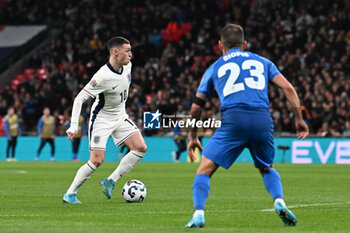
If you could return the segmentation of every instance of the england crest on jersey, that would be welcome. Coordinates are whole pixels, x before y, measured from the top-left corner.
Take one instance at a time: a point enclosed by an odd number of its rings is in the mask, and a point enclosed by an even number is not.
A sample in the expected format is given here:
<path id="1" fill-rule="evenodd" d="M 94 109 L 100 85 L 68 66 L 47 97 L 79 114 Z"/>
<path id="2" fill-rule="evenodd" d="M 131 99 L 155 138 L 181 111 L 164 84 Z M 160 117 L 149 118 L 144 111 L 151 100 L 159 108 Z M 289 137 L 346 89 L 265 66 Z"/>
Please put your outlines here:
<path id="1" fill-rule="evenodd" d="M 128 82 L 131 83 L 131 74 L 130 72 L 127 76 Z"/>

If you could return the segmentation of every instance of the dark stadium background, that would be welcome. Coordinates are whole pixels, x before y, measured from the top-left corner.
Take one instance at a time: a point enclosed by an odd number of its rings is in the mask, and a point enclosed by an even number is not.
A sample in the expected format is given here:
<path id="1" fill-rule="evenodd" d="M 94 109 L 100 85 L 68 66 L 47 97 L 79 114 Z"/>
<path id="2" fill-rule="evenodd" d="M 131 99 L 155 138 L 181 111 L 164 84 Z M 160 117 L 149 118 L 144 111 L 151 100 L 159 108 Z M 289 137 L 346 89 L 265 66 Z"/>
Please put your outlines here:
<path id="1" fill-rule="evenodd" d="M 27 232 L 79 233 L 94 232 L 147 232 L 190 232 L 184 227 L 193 212 L 192 193 L 193 178 L 200 159 L 200 151 L 195 151 L 199 158 L 192 164 L 187 157 L 187 151 L 183 152 L 179 163 L 173 163 L 172 151 L 176 149 L 172 129 L 144 130 L 143 125 L 143 112 L 158 110 L 165 115 L 188 114 L 195 92 L 204 72 L 220 55 L 217 44 L 220 30 L 228 23 L 236 23 L 244 28 L 249 50 L 272 60 L 296 89 L 302 102 L 304 118 L 309 126 L 311 135 L 305 141 L 296 139 L 293 114 L 281 90 L 270 84 L 269 92 L 275 128 L 275 151 L 274 166 L 281 175 L 286 203 L 298 219 L 298 227 L 285 227 L 274 212 L 272 200 L 264 188 L 260 174 L 255 169 L 248 149 L 244 150 L 230 170 L 218 169 L 210 182 L 211 189 L 206 208 L 206 226 L 200 232 L 289 232 L 349 232 L 350 148 L 350 0 L 0 0 L 0 233 Z M 88 139 L 82 140 L 77 161 L 72 163 L 72 146 L 65 133 L 74 97 L 108 59 L 106 44 L 109 39 L 117 34 L 131 40 L 133 56 L 132 82 L 127 107 L 128 114 L 138 125 L 144 136 L 148 149 L 146 155 L 136 167 L 117 182 L 112 200 L 106 199 L 99 184 L 102 178 L 107 177 L 116 167 L 122 155 L 111 139 L 107 143 L 105 163 L 78 192 L 82 205 L 64 205 L 62 198 L 76 171 L 90 156 Z M 40 140 L 37 134 L 37 125 L 44 107 L 49 107 L 56 118 L 56 162 L 50 162 L 50 149 L 47 145 L 40 156 L 40 162 L 34 162 Z M 15 162 L 5 162 L 8 138 L 4 136 L 3 118 L 11 106 L 15 108 L 23 129 L 23 136 L 18 138 Z M 141 181 L 147 186 L 147 197 L 143 203 L 126 203 L 121 195 L 123 185 L 133 178 Z M 214 94 L 206 104 L 202 117 L 220 119 L 218 98 Z M 88 123 L 91 101 L 83 106 L 82 113 Z M 211 136 L 213 129 L 206 129 L 206 135 Z M 204 137 L 202 143 L 206 144 L 210 137 Z"/>
<path id="2" fill-rule="evenodd" d="M 10 106 L 14 106 L 21 119 L 25 135 L 36 135 L 36 126 L 44 107 L 48 106 L 57 118 L 57 135 L 64 135 L 66 127 L 65 122 L 69 116 L 74 97 L 89 80 L 97 69 L 107 61 L 108 56 L 105 44 L 113 36 L 120 35 L 130 39 L 133 49 L 133 74 L 127 110 L 142 129 L 142 112 L 159 109 L 163 114 L 186 113 L 190 108 L 195 91 L 205 70 L 219 55 L 217 44 L 220 29 L 227 23 L 237 23 L 244 27 L 249 50 L 271 59 L 296 89 L 302 102 L 304 116 L 309 125 L 311 134 L 323 137 L 342 136 L 350 136 L 350 1 L 313 0 L 283 1 L 256 0 L 246 1 L 227 0 L 193 1 L 132 0 L 128 1 L 95 0 L 73 1 L 0 0 L 0 31 L 9 26 L 28 25 L 45 25 L 46 29 L 41 31 L 22 45 L 10 48 L 0 47 L 0 117 L 4 116 Z M 271 84 L 269 90 L 271 104 L 271 112 L 274 119 L 276 136 L 294 136 L 293 115 L 281 91 Z M 220 119 L 218 99 L 214 94 L 206 104 L 203 118 L 213 117 Z M 167 135 L 167 130 L 144 130 L 145 135 Z M 88 119 L 90 104 L 86 104 L 82 113 Z M 3 124 L 0 128 L 3 134 Z"/>

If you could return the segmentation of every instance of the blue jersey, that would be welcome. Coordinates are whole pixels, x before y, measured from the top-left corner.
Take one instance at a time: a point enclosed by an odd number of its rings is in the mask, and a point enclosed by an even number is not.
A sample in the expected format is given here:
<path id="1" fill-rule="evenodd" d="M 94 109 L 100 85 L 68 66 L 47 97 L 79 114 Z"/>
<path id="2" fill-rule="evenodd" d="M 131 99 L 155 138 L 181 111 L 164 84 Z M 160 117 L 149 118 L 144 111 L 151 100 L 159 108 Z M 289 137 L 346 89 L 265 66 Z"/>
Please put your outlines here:
<path id="1" fill-rule="evenodd" d="M 226 55 L 221 57 L 207 69 L 198 88 L 197 92 L 203 94 L 208 97 L 213 87 L 214 86 L 220 99 L 222 111 L 228 108 L 240 108 L 263 109 L 269 109 L 268 88 L 268 82 L 272 80 L 276 75 L 280 74 L 276 66 L 269 60 L 253 53 L 242 51 L 237 48 L 232 48 Z"/>

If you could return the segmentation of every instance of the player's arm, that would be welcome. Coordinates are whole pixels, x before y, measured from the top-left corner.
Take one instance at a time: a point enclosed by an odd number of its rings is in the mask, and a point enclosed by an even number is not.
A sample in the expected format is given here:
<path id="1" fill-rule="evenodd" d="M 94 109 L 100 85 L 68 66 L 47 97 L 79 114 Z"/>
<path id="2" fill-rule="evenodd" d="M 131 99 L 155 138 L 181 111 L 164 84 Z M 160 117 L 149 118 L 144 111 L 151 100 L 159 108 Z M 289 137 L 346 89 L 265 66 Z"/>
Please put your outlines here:
<path id="1" fill-rule="evenodd" d="M 93 98 L 104 91 L 105 91 L 106 87 L 104 86 L 104 82 L 101 76 L 95 74 L 92 79 L 79 93 L 76 97 L 73 104 L 71 119 L 71 123 L 70 128 L 65 132 L 67 133 L 70 140 L 77 134 L 79 122 L 79 119 L 83 103 L 91 97 L 92 98 Z"/>
<path id="2" fill-rule="evenodd" d="M 42 130 L 43 122 L 42 117 L 41 117 L 38 124 L 37 129 L 38 135 L 41 139 L 42 135 Z"/>
<path id="3" fill-rule="evenodd" d="M 288 80 L 281 74 L 277 74 L 272 80 L 273 84 L 274 83 L 282 89 L 288 101 L 291 105 L 295 116 L 295 124 L 296 126 L 298 139 L 302 138 L 303 139 L 304 139 L 308 136 L 309 132 L 308 127 L 304 121 L 303 118 L 301 111 L 300 102 L 297 94 L 294 88 Z"/>
<path id="4" fill-rule="evenodd" d="M 206 97 L 205 95 L 201 93 L 197 93 L 194 101 L 191 107 L 190 113 L 191 115 L 191 119 L 200 120 L 202 109 L 204 106 L 206 101 Z M 194 139 L 198 137 L 197 131 L 198 131 L 197 127 L 196 126 L 190 129 L 190 138 Z"/>
<path id="5" fill-rule="evenodd" d="M 200 119 L 202 111 L 203 106 L 204 107 L 207 96 L 209 96 L 213 87 L 213 83 L 212 79 L 215 75 L 214 74 L 214 64 L 209 67 L 206 71 L 203 76 L 200 84 L 197 91 L 195 99 L 192 105 L 190 113 L 191 115 L 191 120 L 195 118 L 196 121 Z M 194 127 L 190 129 L 189 138 L 189 142 L 187 148 L 189 154 L 192 159 L 195 160 L 195 156 L 194 151 L 197 146 L 200 150 L 202 150 L 202 146 L 198 138 L 196 123 Z"/>
<path id="6" fill-rule="evenodd" d="M 9 123 L 7 119 L 4 119 L 4 122 L 5 134 L 9 141 L 10 139 L 11 141 L 11 138 L 9 128 Z"/>
<path id="7" fill-rule="evenodd" d="M 79 121 L 79 118 L 81 111 L 83 103 L 91 97 L 93 97 L 84 89 L 82 89 L 79 93 L 74 100 L 72 112 L 71 120 L 69 129 L 65 132 L 68 134 L 68 138 L 71 140 L 77 133 Z"/>
<path id="8" fill-rule="evenodd" d="M 189 138 L 189 142 L 187 146 L 187 149 L 190 157 L 195 161 L 196 157 L 194 153 L 195 148 L 197 147 L 201 150 L 203 149 L 201 144 L 198 138 L 198 134 L 197 132 L 198 130 L 195 123 L 193 128 L 190 129 Z M 194 101 L 191 107 L 190 113 L 191 115 L 191 119 L 200 120 L 202 109 L 205 105 L 206 97 L 205 95 L 201 93 L 197 93 Z"/>

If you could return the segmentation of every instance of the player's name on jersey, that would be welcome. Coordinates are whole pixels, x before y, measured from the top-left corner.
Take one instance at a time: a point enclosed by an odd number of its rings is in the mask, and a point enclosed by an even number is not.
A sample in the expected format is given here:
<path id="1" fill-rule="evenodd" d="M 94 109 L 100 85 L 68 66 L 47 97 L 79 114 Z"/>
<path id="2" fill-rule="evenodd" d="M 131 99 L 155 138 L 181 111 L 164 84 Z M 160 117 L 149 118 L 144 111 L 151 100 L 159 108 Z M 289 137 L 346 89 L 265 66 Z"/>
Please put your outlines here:
<path id="1" fill-rule="evenodd" d="M 167 128 L 176 127 L 177 125 L 181 128 L 188 128 L 192 127 L 203 128 L 217 128 L 221 127 L 221 121 L 210 118 L 206 120 L 200 120 L 192 119 L 180 120 L 176 121 L 171 119 L 167 119 L 163 118 L 163 128 Z"/>
<path id="2" fill-rule="evenodd" d="M 228 54 L 223 57 L 224 61 L 226 61 L 232 58 L 239 56 L 245 57 L 249 57 L 249 54 L 246 52 L 240 52 L 234 51 L 236 52 L 232 52 Z"/>

